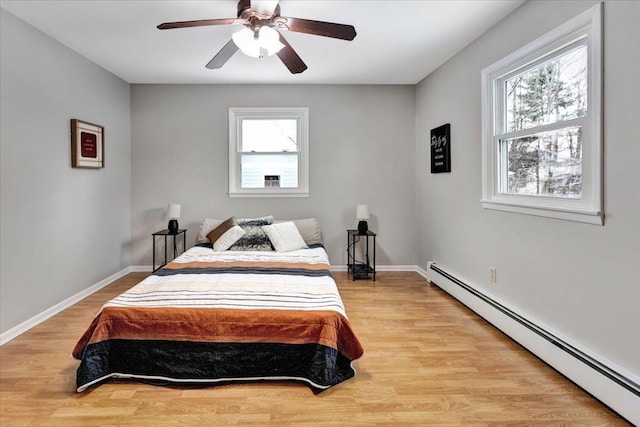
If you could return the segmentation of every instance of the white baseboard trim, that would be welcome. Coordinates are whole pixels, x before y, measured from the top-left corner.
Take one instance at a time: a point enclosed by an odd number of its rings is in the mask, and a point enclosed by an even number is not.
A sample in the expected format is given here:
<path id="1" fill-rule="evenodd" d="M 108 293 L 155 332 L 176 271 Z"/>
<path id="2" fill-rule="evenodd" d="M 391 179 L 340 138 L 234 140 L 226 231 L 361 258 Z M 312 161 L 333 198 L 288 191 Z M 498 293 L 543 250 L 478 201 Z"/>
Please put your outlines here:
<path id="1" fill-rule="evenodd" d="M 421 275 L 421 276 L 427 280 L 429 280 L 427 271 L 421 267 L 420 266 L 416 266 L 416 272 Z"/>
<path id="2" fill-rule="evenodd" d="M 475 289 L 469 282 L 433 262 L 429 262 L 425 274 L 426 278 L 465 305 L 562 374 L 581 387 L 635 425 L 640 425 L 640 397 L 638 393 L 640 381 L 634 375 L 617 368 L 615 364 L 590 351 L 571 342 L 553 331 L 543 328 L 533 319 L 526 319 L 510 308 Z M 544 338 L 545 333 L 555 339 Z"/>
<path id="3" fill-rule="evenodd" d="M 131 266 L 130 269 L 131 272 L 147 272 L 151 273 L 153 269 L 154 268 L 150 265 L 143 266 L 145 265 L 141 266 Z"/>
<path id="4" fill-rule="evenodd" d="M 131 267 L 128 267 L 112 275 L 89 287 L 57 304 L 10 329 L 0 335 L 0 346 L 5 344 L 28 330 L 34 327 L 90 295 L 118 279 L 131 272 Z"/>

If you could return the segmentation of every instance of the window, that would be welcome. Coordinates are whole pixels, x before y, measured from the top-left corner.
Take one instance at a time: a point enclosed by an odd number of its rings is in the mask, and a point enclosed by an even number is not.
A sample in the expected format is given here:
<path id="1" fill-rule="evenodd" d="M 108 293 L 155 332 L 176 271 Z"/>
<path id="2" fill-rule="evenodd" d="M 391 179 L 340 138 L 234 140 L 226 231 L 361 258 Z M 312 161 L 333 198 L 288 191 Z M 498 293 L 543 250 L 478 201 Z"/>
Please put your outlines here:
<path id="1" fill-rule="evenodd" d="M 308 108 L 229 108 L 229 197 L 309 197 L 308 163 Z"/>
<path id="2" fill-rule="evenodd" d="M 536 215 L 597 224 L 603 224 L 602 194 L 601 79 L 601 5 L 597 5 L 563 25 L 483 70 L 482 74 L 483 130 L 483 193 L 482 204 L 484 208 Z"/>

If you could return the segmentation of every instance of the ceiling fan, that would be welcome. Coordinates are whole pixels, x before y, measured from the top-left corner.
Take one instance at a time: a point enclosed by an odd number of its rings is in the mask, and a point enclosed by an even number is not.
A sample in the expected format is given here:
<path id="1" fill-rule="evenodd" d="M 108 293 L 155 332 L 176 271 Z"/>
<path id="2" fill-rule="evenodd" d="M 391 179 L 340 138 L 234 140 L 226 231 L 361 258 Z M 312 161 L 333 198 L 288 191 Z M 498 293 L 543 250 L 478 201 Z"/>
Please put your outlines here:
<path id="1" fill-rule="evenodd" d="M 231 40 L 214 56 L 206 66 L 210 69 L 219 69 L 239 50 L 250 56 L 257 57 L 270 56 L 276 54 L 292 74 L 301 73 L 307 69 L 306 65 L 278 30 L 286 30 L 352 41 L 356 35 L 355 27 L 349 25 L 297 18 L 280 16 L 280 7 L 278 0 L 239 0 L 237 10 L 237 18 L 197 20 L 191 21 L 171 22 L 160 24 L 157 28 L 161 30 L 190 27 L 220 25 L 242 25 L 246 27 L 233 35 Z"/>

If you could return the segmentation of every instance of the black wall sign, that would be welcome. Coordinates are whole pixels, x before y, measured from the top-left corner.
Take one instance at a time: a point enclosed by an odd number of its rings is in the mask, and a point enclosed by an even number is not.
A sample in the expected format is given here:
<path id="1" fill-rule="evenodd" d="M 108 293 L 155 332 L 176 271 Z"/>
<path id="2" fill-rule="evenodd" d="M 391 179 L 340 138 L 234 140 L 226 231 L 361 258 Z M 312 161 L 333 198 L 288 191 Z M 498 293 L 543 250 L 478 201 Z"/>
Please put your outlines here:
<path id="1" fill-rule="evenodd" d="M 431 130 L 431 137 L 430 141 L 431 153 L 431 173 L 451 172 L 451 162 L 450 158 L 451 150 L 450 125 L 449 123 L 446 124 Z"/>

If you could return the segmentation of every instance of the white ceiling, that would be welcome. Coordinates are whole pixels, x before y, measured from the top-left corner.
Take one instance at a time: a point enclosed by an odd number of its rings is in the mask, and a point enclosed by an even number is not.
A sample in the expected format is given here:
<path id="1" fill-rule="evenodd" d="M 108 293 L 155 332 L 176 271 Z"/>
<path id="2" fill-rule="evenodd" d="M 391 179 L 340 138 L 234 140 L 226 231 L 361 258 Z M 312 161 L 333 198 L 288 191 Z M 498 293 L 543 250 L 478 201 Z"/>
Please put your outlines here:
<path id="1" fill-rule="evenodd" d="M 304 73 L 292 76 L 276 56 L 258 59 L 248 57 L 238 51 L 220 70 L 206 70 L 205 65 L 241 26 L 213 26 L 159 31 L 156 26 L 162 22 L 237 17 L 237 0 L 198 1 L 108 0 L 0 0 L 1 7 L 130 83 L 251 83 L 354 84 L 415 84 L 522 4 L 525 0 L 389 0 L 280 0 L 281 15 L 354 25 L 358 34 L 352 42 L 284 31 L 285 37 L 309 67 Z"/>

